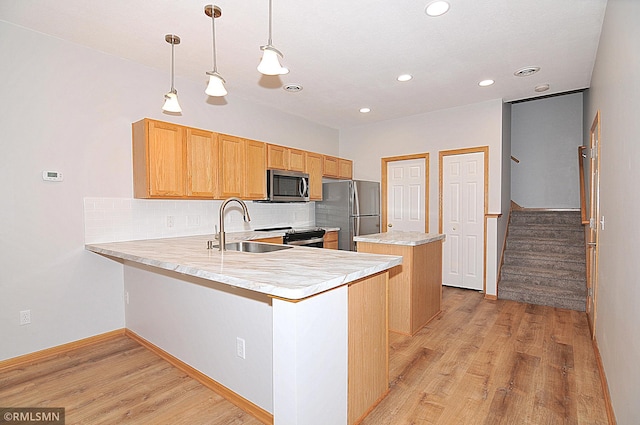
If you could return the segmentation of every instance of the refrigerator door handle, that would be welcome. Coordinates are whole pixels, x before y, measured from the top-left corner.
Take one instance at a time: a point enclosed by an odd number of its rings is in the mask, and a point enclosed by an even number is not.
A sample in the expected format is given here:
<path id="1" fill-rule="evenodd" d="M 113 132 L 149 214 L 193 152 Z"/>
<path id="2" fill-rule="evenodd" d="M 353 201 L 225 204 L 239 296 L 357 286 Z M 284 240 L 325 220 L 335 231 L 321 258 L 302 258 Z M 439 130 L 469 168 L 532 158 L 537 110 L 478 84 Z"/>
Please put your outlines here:
<path id="1" fill-rule="evenodd" d="M 361 220 L 360 216 L 357 216 L 355 217 L 354 218 L 355 227 L 354 232 L 354 236 L 360 236 L 360 220 Z"/>
<path id="2" fill-rule="evenodd" d="M 357 182 L 353 182 L 353 196 L 354 204 L 355 211 L 353 211 L 353 215 L 355 216 L 359 216 L 360 214 L 359 196 L 358 191 L 358 187 L 356 183 Z"/>

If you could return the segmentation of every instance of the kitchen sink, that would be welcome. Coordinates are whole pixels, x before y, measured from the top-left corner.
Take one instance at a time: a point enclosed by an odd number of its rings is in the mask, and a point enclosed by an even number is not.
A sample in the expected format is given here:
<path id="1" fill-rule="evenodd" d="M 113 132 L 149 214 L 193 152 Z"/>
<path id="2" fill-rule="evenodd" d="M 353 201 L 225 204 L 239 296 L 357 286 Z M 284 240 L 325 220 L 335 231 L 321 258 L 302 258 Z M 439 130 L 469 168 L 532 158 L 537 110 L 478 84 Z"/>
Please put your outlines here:
<path id="1" fill-rule="evenodd" d="M 238 242 L 229 243 L 225 244 L 226 250 L 231 251 L 245 252 L 254 253 L 264 253 L 278 251 L 292 248 L 292 246 L 284 245 L 279 245 L 256 242 L 246 241 L 242 241 Z"/>

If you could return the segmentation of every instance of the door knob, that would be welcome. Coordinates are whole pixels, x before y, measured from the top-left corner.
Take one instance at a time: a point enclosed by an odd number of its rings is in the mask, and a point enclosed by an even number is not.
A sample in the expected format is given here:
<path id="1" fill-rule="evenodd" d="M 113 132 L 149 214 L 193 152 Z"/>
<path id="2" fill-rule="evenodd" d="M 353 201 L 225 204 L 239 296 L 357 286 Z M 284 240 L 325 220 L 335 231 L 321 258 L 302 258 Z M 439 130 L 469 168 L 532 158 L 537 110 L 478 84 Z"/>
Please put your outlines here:
<path id="1" fill-rule="evenodd" d="M 388 227 L 392 227 L 394 226 L 390 223 L 389 222 Z"/>

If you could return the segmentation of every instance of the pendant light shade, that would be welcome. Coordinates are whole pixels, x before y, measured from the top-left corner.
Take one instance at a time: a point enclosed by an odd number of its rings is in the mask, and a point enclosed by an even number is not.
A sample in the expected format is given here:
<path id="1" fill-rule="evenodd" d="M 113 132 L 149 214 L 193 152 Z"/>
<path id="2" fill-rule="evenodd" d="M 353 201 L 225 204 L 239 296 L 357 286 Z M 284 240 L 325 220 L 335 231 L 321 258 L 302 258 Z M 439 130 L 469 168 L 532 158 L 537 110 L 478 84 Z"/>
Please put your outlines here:
<path id="1" fill-rule="evenodd" d="M 182 111 L 178 101 L 177 95 L 177 91 L 174 86 L 174 47 L 176 44 L 180 44 L 180 40 L 179 36 L 171 34 L 167 34 L 165 37 L 165 41 L 171 44 L 171 88 L 169 92 L 164 96 L 165 102 L 162 108 L 165 112 L 181 113 Z"/>
<path id="2" fill-rule="evenodd" d="M 212 24 L 212 46 L 213 70 L 205 73 L 209 76 L 209 81 L 205 93 L 210 96 L 219 97 L 227 95 L 227 91 L 224 85 L 225 81 L 223 77 L 217 71 L 216 51 L 215 32 L 215 19 L 220 17 L 222 13 L 220 7 L 215 5 L 207 5 L 204 10 L 205 14 L 211 18 Z"/>
<path id="3" fill-rule="evenodd" d="M 217 72 L 207 72 L 207 75 L 209 75 L 209 80 L 208 85 L 205 91 L 206 94 L 210 96 L 218 97 L 227 95 L 227 91 L 224 85 L 225 81 Z"/>
<path id="4" fill-rule="evenodd" d="M 178 101 L 177 94 L 178 93 L 170 92 L 165 95 L 165 102 L 162 108 L 165 112 L 181 113 L 182 111 Z"/>
<path id="5" fill-rule="evenodd" d="M 263 54 L 262 59 L 257 68 L 259 72 L 265 75 L 283 75 L 289 72 L 288 68 L 281 66 L 278 57 L 283 57 L 282 53 L 272 45 L 272 0 L 269 0 L 269 36 L 267 45 L 261 47 Z"/>

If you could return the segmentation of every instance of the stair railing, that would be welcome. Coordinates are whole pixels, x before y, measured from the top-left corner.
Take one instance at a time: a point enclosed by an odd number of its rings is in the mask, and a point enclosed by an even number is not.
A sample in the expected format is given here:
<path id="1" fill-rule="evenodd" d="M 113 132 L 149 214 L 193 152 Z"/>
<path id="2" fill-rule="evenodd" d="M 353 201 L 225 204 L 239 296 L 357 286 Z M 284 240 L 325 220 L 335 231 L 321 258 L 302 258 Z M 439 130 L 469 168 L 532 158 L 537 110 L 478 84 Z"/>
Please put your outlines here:
<path id="1" fill-rule="evenodd" d="M 584 161 L 587 157 L 586 152 L 586 146 L 579 146 L 578 149 L 579 174 L 580 196 L 581 221 L 583 225 L 589 224 L 589 219 L 588 221 L 587 215 L 585 183 L 586 178 L 584 165 Z"/>

